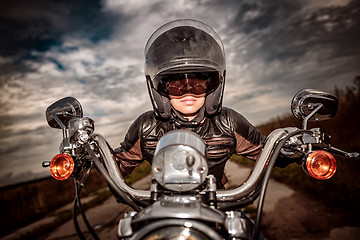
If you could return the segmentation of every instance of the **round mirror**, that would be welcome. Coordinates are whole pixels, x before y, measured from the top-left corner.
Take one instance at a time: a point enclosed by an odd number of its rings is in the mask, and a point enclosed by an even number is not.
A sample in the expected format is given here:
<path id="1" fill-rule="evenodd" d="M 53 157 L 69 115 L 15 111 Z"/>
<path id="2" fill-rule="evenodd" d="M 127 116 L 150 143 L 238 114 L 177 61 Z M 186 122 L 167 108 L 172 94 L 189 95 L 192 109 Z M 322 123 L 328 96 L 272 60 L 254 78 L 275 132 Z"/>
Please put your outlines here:
<path id="1" fill-rule="evenodd" d="M 75 117 L 80 118 L 83 116 L 83 113 L 81 105 L 78 100 L 72 97 L 68 97 L 61 99 L 49 106 L 46 111 L 46 118 L 48 123 L 50 127 L 56 128 L 60 128 L 67 127 L 70 120 Z"/>
<path id="2" fill-rule="evenodd" d="M 294 116 L 299 120 L 304 120 L 308 116 L 317 108 L 319 108 L 317 112 L 308 120 L 313 121 L 318 121 L 330 119 L 336 115 L 338 108 L 338 100 L 335 96 L 325 92 L 317 90 L 311 89 L 304 89 L 300 91 L 293 97 L 291 105 L 291 110 Z"/>

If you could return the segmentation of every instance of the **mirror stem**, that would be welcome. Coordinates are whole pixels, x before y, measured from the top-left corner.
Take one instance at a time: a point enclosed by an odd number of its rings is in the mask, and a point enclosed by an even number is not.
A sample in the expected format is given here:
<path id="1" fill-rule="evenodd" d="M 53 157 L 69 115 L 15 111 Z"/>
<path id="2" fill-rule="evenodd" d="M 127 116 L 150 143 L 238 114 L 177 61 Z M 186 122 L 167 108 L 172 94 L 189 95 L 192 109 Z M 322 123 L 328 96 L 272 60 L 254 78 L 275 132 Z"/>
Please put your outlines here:
<path id="1" fill-rule="evenodd" d="M 312 118 L 310 117 L 313 117 L 320 108 L 323 107 L 323 104 L 319 103 L 317 107 L 304 119 L 303 124 L 303 130 L 306 130 L 307 129 L 307 125 L 308 121 Z"/>
<path id="2" fill-rule="evenodd" d="M 67 137 L 66 127 L 61 121 L 55 113 L 52 114 L 52 115 L 56 122 L 58 123 L 62 130 L 63 136 L 63 138 L 67 138 L 68 136 Z"/>

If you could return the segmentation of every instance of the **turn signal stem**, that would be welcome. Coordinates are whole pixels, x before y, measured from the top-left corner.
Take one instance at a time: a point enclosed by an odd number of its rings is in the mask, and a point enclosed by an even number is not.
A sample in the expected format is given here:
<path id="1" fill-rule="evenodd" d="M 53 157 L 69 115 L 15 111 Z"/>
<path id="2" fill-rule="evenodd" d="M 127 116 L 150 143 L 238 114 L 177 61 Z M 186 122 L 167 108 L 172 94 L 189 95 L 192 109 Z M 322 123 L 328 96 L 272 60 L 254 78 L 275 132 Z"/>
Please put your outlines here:
<path id="1" fill-rule="evenodd" d="M 326 180 L 332 177 L 335 173 L 337 168 L 336 161 L 333 155 L 323 150 L 319 150 L 313 152 L 309 154 L 304 163 L 304 167 L 309 174 L 311 176 L 316 179 L 321 180 Z"/>
<path id="2" fill-rule="evenodd" d="M 43 168 L 50 167 L 50 161 L 44 161 L 43 160 L 42 165 Z"/>

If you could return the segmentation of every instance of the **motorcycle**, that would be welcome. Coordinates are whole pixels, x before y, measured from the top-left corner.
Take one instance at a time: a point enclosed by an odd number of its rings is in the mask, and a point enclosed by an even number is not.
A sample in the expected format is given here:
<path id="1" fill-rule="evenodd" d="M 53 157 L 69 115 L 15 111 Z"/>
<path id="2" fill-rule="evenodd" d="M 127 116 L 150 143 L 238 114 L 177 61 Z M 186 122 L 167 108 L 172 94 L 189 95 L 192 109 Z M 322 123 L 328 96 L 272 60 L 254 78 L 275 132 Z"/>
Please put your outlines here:
<path id="1" fill-rule="evenodd" d="M 46 111 L 46 118 L 50 127 L 62 129 L 63 139 L 59 149 L 60 153 L 50 161 L 43 162 L 43 167 L 50 167 L 50 173 L 56 180 L 64 180 L 70 177 L 75 178 L 75 195 L 73 211 L 74 226 L 80 238 L 85 239 L 76 218 L 78 206 L 88 229 L 95 240 L 99 238 L 89 223 L 83 210 L 79 194 L 92 168 L 96 168 L 106 180 L 115 197 L 133 209 L 119 220 L 117 238 L 122 239 L 149 239 L 258 239 L 260 235 L 259 230 L 266 190 L 272 168 L 280 155 L 290 158 L 302 159 L 299 163 L 305 172 L 315 179 L 324 180 L 331 178 L 335 174 L 337 165 L 333 154 L 358 159 L 360 153 L 349 153 L 334 147 L 330 144 L 330 138 L 318 128 L 308 129 L 308 122 L 325 120 L 334 117 L 338 108 L 338 99 L 329 93 L 311 89 L 305 89 L 298 92 L 293 98 L 291 108 L 293 115 L 302 122 L 302 128 L 289 127 L 275 130 L 267 137 L 261 154 L 247 179 L 240 185 L 232 189 L 217 189 L 215 176 L 209 175 L 206 157 L 206 147 L 204 141 L 193 132 L 185 130 L 176 130 L 166 133 L 158 142 L 152 163 L 153 177 L 150 190 L 141 190 L 130 187 L 121 176 L 111 147 L 101 135 L 94 132 L 94 120 L 84 116 L 80 103 L 74 97 L 66 97 L 49 106 Z M 253 203 L 259 198 L 255 222 L 251 224 L 241 209 Z"/>

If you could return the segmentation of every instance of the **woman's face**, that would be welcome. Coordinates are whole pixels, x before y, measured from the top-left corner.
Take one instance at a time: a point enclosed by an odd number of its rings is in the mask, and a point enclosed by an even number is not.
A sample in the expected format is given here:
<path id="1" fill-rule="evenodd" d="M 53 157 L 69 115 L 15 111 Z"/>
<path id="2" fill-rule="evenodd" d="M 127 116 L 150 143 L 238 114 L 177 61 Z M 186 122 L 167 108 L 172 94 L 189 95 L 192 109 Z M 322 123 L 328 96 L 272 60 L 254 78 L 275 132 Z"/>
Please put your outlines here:
<path id="1" fill-rule="evenodd" d="M 192 93 L 188 93 L 180 96 L 177 96 L 169 95 L 171 104 L 174 108 L 176 110 L 183 114 L 183 116 L 189 120 L 191 120 L 196 117 L 197 114 L 200 108 L 204 105 L 205 99 L 205 93 L 203 94 L 196 95 Z"/>

